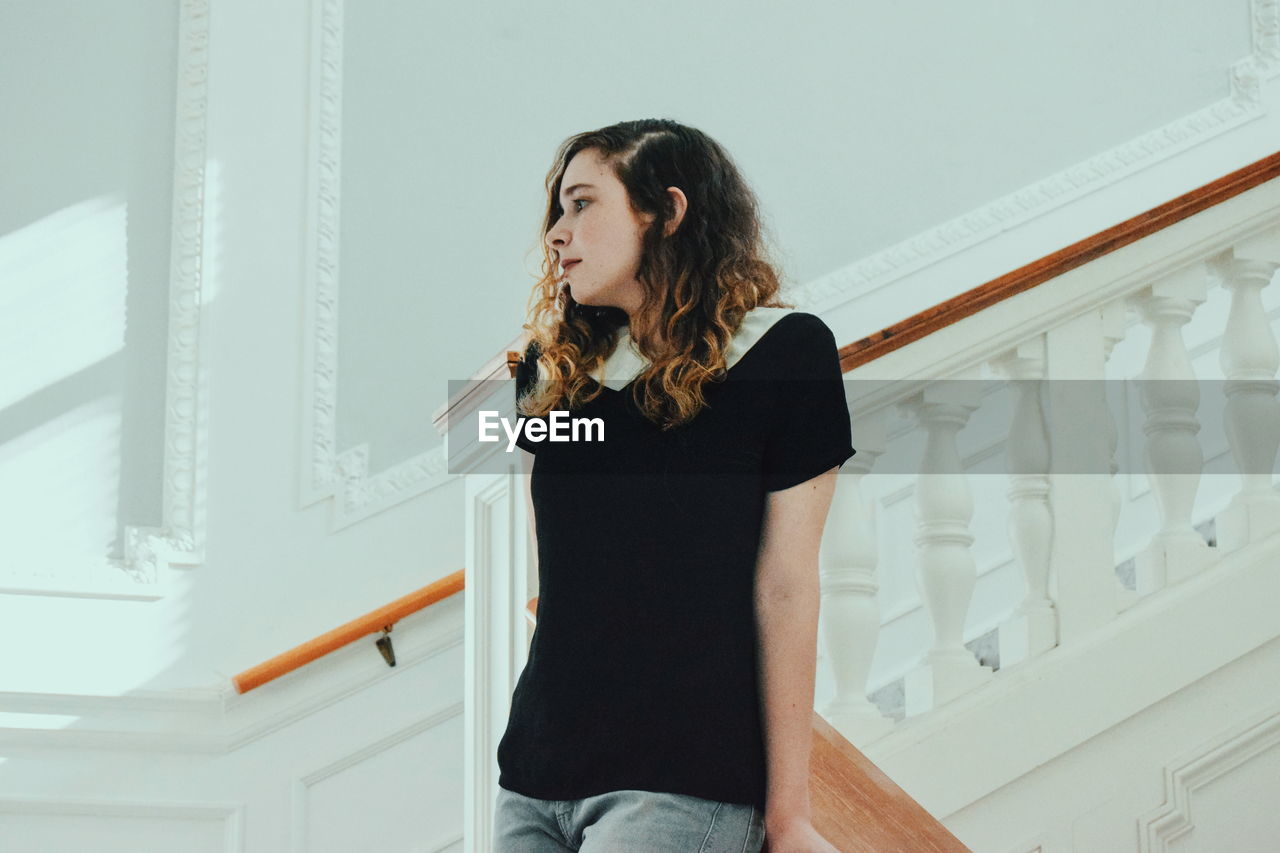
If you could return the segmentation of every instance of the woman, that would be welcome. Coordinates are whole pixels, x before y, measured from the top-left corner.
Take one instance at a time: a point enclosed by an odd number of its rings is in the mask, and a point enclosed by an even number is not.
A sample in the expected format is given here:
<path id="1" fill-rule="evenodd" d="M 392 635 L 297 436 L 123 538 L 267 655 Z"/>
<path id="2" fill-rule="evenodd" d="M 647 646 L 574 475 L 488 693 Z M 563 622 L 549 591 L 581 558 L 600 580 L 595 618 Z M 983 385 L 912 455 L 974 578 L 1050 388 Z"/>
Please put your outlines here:
<path id="1" fill-rule="evenodd" d="M 604 424 L 603 441 L 540 441 L 521 430 L 539 572 L 537 624 L 497 756 L 501 775 L 494 830 L 498 851 L 734 851 L 759 851 L 767 835 L 770 853 L 836 850 L 811 827 L 808 784 L 818 604 L 817 552 L 839 466 L 854 452 L 835 339 L 821 319 L 777 302 L 778 276 L 764 257 L 755 197 L 722 147 L 703 133 L 670 120 L 623 122 L 565 140 L 549 174 L 543 276 L 531 300 L 530 343 L 516 376 L 519 411 L 533 419 L 561 409 Z"/>

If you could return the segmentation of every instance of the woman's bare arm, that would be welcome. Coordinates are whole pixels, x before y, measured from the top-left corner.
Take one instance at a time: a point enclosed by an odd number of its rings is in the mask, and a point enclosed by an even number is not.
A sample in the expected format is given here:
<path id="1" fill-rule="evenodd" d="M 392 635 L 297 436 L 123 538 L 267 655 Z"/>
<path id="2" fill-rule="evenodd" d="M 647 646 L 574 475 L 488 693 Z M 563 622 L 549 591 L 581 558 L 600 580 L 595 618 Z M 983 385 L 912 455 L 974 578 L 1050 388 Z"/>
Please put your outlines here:
<path id="1" fill-rule="evenodd" d="M 809 793 L 809 781 L 820 586 L 818 558 L 821 537 L 834 492 L 838 467 L 790 488 L 768 493 L 755 577 L 755 604 L 759 643 L 760 695 L 766 750 L 767 778 L 765 823 L 770 850 L 835 850 L 812 829 Z"/>

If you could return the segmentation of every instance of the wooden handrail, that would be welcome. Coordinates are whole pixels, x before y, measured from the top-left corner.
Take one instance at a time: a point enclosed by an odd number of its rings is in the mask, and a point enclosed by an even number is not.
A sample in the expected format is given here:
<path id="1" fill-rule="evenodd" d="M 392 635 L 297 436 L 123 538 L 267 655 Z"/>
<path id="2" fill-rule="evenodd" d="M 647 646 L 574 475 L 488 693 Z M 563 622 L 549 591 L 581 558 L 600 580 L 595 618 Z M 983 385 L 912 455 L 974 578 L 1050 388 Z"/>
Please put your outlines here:
<path id="1" fill-rule="evenodd" d="M 922 311 L 877 332 L 840 348 L 842 371 L 846 372 L 1035 286 L 1156 232 L 1280 175 L 1280 152 L 1277 152 L 1140 214 Z"/>
<path id="2" fill-rule="evenodd" d="M 451 574 L 295 647 L 234 676 L 232 682 L 237 692 L 241 694 L 282 676 L 334 650 L 393 624 L 407 616 L 461 591 L 464 587 L 465 570 L 459 570 Z"/>
<path id="3" fill-rule="evenodd" d="M 809 782 L 812 819 L 815 829 L 843 853 L 973 853 L 959 839 L 815 711 L 813 715 L 813 735 Z"/>

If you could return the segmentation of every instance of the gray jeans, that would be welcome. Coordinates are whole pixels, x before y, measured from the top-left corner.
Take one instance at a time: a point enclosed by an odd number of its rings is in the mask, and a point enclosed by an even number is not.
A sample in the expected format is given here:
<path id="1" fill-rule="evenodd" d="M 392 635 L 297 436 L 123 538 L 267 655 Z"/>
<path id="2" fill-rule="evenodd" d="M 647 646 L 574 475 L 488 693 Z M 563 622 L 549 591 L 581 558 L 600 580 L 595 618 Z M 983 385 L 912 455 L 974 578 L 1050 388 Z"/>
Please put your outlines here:
<path id="1" fill-rule="evenodd" d="M 752 805 L 711 801 L 691 796 L 635 790 L 616 791 L 576 800 L 538 800 L 500 787 L 495 806 L 494 853 L 565 853 L 571 851 L 590 853 L 760 853 L 764 839 L 764 815 Z"/>

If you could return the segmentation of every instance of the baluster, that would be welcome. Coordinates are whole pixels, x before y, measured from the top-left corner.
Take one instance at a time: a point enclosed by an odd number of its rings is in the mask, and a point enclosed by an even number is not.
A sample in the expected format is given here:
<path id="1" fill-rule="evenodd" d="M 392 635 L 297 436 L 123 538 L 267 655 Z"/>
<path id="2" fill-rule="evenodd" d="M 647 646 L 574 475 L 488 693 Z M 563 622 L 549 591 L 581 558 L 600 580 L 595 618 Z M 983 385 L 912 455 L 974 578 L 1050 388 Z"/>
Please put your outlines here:
<path id="1" fill-rule="evenodd" d="M 1134 300 L 1144 321 L 1152 328 L 1151 343 L 1140 381 L 1146 440 L 1144 457 L 1152 492 L 1160 514 L 1160 529 L 1136 559 L 1135 570 L 1138 593 L 1144 595 L 1187 578 L 1214 562 L 1214 552 L 1192 525 L 1192 509 L 1203 466 L 1203 454 L 1196 436 L 1200 428 L 1196 415 L 1200 394 L 1181 328 L 1207 296 L 1207 275 L 1203 263 L 1195 263 L 1158 281 Z"/>
<path id="2" fill-rule="evenodd" d="M 1048 504 L 1049 484 L 1049 450 L 1046 424 L 1041 399 L 1041 380 L 1044 374 L 1044 337 L 1040 336 L 1021 344 L 1008 354 L 992 361 L 993 371 L 1010 379 L 1015 396 L 1015 406 L 1006 447 L 1010 486 L 1007 493 L 1010 501 L 1008 532 L 1015 557 L 1024 575 L 1027 593 L 1012 617 L 1000 626 L 998 633 L 1001 669 L 1046 651 L 1056 643 L 1057 629 L 1053 603 L 1049 597 L 1049 551 L 1052 535 L 1052 519 Z"/>
<path id="3" fill-rule="evenodd" d="M 916 488 L 917 535 L 914 540 L 919 554 L 918 586 L 934 628 L 934 642 L 921 664 L 907 672 L 904 680 L 905 714 L 910 717 L 935 708 L 989 680 L 993 670 L 980 664 L 963 642 L 963 631 L 976 580 L 976 565 L 970 549 L 974 538 L 968 528 L 973 506 L 955 437 L 978 405 L 978 382 L 957 379 L 931 385 L 914 399 L 900 405 L 926 429 L 926 444 Z"/>
<path id="4" fill-rule="evenodd" d="M 1272 474 L 1280 441 L 1280 404 L 1276 399 L 1277 389 L 1276 372 L 1280 362 L 1276 339 L 1261 299 L 1261 289 L 1267 285 L 1280 264 L 1280 228 L 1276 228 L 1234 246 L 1234 259 L 1223 265 L 1223 285 L 1231 290 L 1231 306 L 1220 356 L 1227 399 L 1223 422 L 1237 469 L 1241 474 L 1241 488 L 1227 508 L 1216 517 L 1217 546 L 1223 554 L 1280 530 L 1280 496 L 1272 486 Z"/>
<path id="5" fill-rule="evenodd" d="M 862 480 L 885 450 L 888 409 L 882 408 L 852 422 L 856 454 L 847 461 L 837 482 L 821 551 L 821 624 L 825 653 L 831 664 L 836 695 L 821 710 L 821 715 L 853 743 L 864 744 L 893 729 L 894 719 L 884 716 L 865 694 L 881 624 L 876 573 L 878 546 L 872 521 L 863 504 L 860 491 Z"/>

